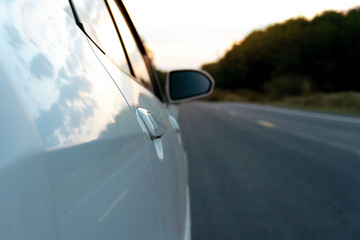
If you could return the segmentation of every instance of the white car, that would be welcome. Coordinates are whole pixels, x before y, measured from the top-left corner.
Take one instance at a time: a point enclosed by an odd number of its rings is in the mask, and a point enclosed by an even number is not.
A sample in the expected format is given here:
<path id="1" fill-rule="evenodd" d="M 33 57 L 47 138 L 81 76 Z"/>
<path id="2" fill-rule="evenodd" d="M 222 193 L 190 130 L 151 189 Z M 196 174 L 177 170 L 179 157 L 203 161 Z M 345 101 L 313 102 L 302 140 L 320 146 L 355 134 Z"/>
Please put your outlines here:
<path id="1" fill-rule="evenodd" d="M 0 231 L 0 239 L 48 240 L 173 239 L 190 239 L 190 218 L 186 155 L 182 146 L 179 125 L 169 109 L 173 104 L 205 95 L 213 90 L 213 80 L 204 72 L 185 70 L 169 72 L 166 93 L 161 90 L 146 52 L 122 2 L 117 0 L 1 0 L 0 5 Z"/>

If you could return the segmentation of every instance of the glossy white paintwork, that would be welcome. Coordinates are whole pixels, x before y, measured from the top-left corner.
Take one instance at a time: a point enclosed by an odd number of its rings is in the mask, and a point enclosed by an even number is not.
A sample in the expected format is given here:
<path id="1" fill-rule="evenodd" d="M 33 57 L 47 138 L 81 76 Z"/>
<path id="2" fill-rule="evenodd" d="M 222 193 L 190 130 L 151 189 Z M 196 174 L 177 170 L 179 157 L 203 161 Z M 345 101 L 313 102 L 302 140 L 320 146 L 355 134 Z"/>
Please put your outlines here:
<path id="1" fill-rule="evenodd" d="M 73 239 L 188 239 L 190 235 L 188 196 L 186 189 L 187 183 L 187 173 L 183 150 L 178 141 L 178 133 L 169 120 L 169 114 L 165 106 L 149 92 L 116 67 L 89 41 L 57 3 L 50 0 L 29 1 L 25 0 L 0 1 L 0 137 L 0 239 Z M 154 113 L 166 130 L 159 140 L 163 148 L 163 159 L 159 158 L 154 142 L 136 113 L 136 107 L 141 107 Z"/>
<path id="2" fill-rule="evenodd" d="M 157 202 L 158 206 L 157 208 L 160 215 L 160 221 L 165 239 L 185 239 L 186 235 L 186 222 L 187 216 L 186 212 L 189 207 L 186 188 L 187 184 L 187 165 L 182 146 L 179 142 L 179 134 L 176 128 L 171 123 L 169 119 L 171 115 L 166 107 L 146 89 L 130 78 L 122 80 L 123 72 L 117 68 L 98 50 L 93 46 L 95 52 L 124 95 L 134 113 L 136 113 L 136 109 L 140 107 L 149 111 L 157 117 L 164 128 L 165 134 L 160 138 L 153 142 L 147 129 L 140 119 L 139 121 L 144 133 L 152 163 L 155 181 Z M 163 156 L 159 158 L 157 148 L 161 143 Z"/>
<path id="3" fill-rule="evenodd" d="M 42 143 L 31 119 L 28 115 L 12 86 L 10 77 L 2 63 L 0 66 L 0 109 L 1 113 L 0 122 L 0 207 L 0 239 L 55 239 L 56 226 L 54 220 L 54 209 L 46 159 L 43 153 L 43 148 Z"/>

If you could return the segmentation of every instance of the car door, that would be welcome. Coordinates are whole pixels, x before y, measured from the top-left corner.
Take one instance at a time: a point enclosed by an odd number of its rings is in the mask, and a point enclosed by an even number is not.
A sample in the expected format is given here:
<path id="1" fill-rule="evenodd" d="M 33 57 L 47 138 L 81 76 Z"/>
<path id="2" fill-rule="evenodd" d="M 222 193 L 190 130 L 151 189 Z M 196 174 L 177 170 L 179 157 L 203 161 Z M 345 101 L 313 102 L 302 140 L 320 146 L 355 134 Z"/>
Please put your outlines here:
<path id="1" fill-rule="evenodd" d="M 40 147 L 28 150 L 17 145 L 13 148 L 22 155 L 16 158 L 9 158 L 7 163 L 2 165 L 2 173 L 7 169 L 12 169 L 5 175 L 1 175 L 3 180 L 13 179 L 12 175 L 18 177 L 14 183 L 7 186 L 12 191 L 2 191 L 5 195 L 1 209 L 8 208 L 7 213 L 1 216 L 1 223 L 9 221 L 0 235 L 8 239 L 57 239 L 61 240 L 136 239 L 162 239 L 156 202 L 154 180 L 146 142 L 142 131 L 132 110 L 112 79 L 95 54 L 94 49 L 100 51 L 75 24 L 73 20 L 63 11 L 55 1 L 41 0 L 35 1 L 15 0 L 10 3 L 1 1 L 1 23 L 12 23 L 9 25 L 3 24 L 0 28 L 5 37 L 0 39 L 1 45 L 1 75 L 6 84 L 11 86 L 9 92 L 15 92 L 21 104 L 13 105 L 10 101 L 8 104 L 24 114 L 22 121 L 28 121 L 30 129 L 17 129 L 20 131 L 37 133 L 24 136 L 28 141 L 41 142 Z M 120 50 L 116 51 L 118 55 L 110 59 L 116 64 L 126 69 L 127 62 L 119 41 Z M 43 236 L 52 230 L 48 228 L 53 218 L 56 236 Z M 118 79 L 119 83 L 130 77 L 122 72 Z M 97 4 L 96 11 L 102 14 L 101 5 Z M 96 22 L 101 25 L 105 15 Z M 14 134 L 14 143 L 18 134 Z M 17 126 L 16 118 L 13 126 Z M 47 181 L 38 183 L 40 179 Z"/>
<path id="2" fill-rule="evenodd" d="M 155 96 L 156 91 L 159 87 L 152 77 L 151 68 L 146 60 L 146 53 L 140 51 L 145 49 L 136 37 L 136 32 L 127 13 L 124 5 L 120 2 L 116 2 L 113 0 L 107 0 L 110 9 L 117 27 L 121 36 L 130 64 L 133 79 L 122 82 L 118 81 L 121 73 L 104 58 L 102 61 L 109 72 L 122 91 L 129 104 L 137 116 L 139 122 L 144 131 L 149 153 L 152 163 L 156 188 L 156 196 L 158 204 L 158 210 L 160 214 L 160 223 L 164 230 L 165 239 L 184 239 L 185 235 L 186 222 L 188 210 L 187 181 L 187 171 L 186 158 L 183 150 L 179 128 L 175 117 L 170 114 L 166 104 L 160 101 L 159 96 Z M 160 128 L 160 133 L 152 133 L 151 127 Z"/>

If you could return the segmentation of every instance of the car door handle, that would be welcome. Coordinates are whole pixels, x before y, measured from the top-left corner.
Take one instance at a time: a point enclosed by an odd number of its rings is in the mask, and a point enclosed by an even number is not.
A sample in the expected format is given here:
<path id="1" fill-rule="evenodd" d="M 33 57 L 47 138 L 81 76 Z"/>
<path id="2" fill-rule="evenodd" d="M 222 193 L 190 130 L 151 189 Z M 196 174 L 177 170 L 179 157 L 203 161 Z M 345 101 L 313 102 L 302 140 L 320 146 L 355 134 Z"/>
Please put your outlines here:
<path id="1" fill-rule="evenodd" d="M 137 111 L 140 116 L 141 119 L 145 125 L 149 133 L 152 140 L 162 137 L 164 134 L 164 128 L 161 123 L 156 117 L 156 116 L 147 110 L 143 108 L 137 108 Z"/>
<path id="2" fill-rule="evenodd" d="M 169 121 L 172 126 L 177 133 L 180 133 L 180 127 L 177 120 L 172 116 L 169 116 Z"/>

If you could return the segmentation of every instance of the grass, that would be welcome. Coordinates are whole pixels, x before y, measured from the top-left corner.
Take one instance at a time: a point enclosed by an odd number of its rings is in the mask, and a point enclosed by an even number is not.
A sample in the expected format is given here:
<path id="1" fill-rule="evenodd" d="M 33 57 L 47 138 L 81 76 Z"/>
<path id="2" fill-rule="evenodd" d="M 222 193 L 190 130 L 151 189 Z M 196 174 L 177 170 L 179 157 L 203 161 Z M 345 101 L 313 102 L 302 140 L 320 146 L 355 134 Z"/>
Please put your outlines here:
<path id="1" fill-rule="evenodd" d="M 225 90 L 219 89 L 215 89 L 211 95 L 205 98 L 205 100 L 212 101 L 220 101 L 241 102 L 260 102 L 265 100 L 264 96 L 263 96 L 257 92 L 250 90 L 243 89 L 239 89 L 235 91 Z"/>
<path id="2" fill-rule="evenodd" d="M 352 92 L 342 92 L 338 93 L 321 93 L 307 96 L 293 97 L 287 97 L 280 101 L 273 102 L 274 105 L 304 109 L 308 109 L 312 110 L 348 114 L 353 114 L 360 115 L 360 93 Z"/>
<path id="3" fill-rule="evenodd" d="M 221 101 L 244 102 L 248 102 L 264 104 L 285 107 L 295 108 L 307 110 L 321 111 L 334 113 L 347 114 L 352 114 L 360 116 L 360 92 L 350 92 L 328 93 L 320 93 L 302 96 L 285 97 L 278 99 L 273 99 L 254 91 L 241 89 L 234 91 L 216 89 L 213 94 L 206 98 L 209 101 Z"/>

